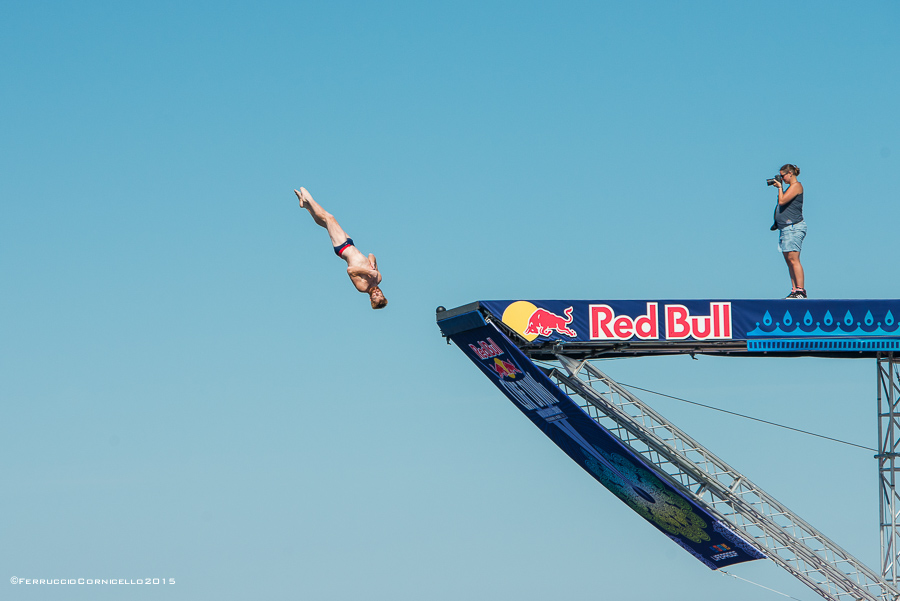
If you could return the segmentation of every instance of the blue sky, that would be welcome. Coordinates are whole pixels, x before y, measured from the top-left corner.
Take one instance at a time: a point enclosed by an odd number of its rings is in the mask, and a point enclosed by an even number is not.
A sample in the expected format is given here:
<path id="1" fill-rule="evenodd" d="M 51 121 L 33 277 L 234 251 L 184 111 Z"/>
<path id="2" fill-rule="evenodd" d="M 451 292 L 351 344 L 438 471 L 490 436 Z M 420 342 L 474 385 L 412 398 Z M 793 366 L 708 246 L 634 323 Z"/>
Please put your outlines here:
<path id="1" fill-rule="evenodd" d="M 4 599 L 417 599 L 778 598 L 775 594 L 709 571 L 641 520 L 554 447 L 455 350 L 440 339 L 433 310 L 481 299 L 778 298 L 790 285 L 770 224 L 774 197 L 763 181 L 788 161 L 800 166 L 809 232 L 803 251 L 809 294 L 818 298 L 897 298 L 893 256 L 900 152 L 897 2 L 855 3 L 587 2 L 389 3 L 40 2 L 0 4 L 0 274 L 0 385 L 3 413 L 0 448 L 6 483 L 0 503 Z M 877 473 L 873 454 L 644 395 L 658 410 L 872 567 L 878 564 Z M 874 361 L 676 358 L 611 361 L 603 369 L 621 381 L 874 446 L 876 437 Z M 337 217 L 362 250 L 377 254 L 390 307 L 377 313 L 353 290 L 324 233 L 298 207 L 291 189 L 303 185 Z M 175 578 L 175 586 L 14 587 L 10 578 Z M 756 562 L 730 571 L 802 599 L 818 598 L 769 562 Z"/>

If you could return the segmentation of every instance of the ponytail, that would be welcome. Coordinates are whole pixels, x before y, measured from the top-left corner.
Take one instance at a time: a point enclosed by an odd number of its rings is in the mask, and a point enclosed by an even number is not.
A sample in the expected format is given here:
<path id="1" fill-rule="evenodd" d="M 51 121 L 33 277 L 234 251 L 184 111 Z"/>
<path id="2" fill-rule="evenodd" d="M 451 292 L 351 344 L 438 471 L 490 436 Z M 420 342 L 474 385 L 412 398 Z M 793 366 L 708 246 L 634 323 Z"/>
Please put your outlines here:
<path id="1" fill-rule="evenodd" d="M 779 171 L 790 172 L 795 176 L 799 176 L 801 170 L 796 165 L 790 164 L 786 164 L 781 167 Z"/>

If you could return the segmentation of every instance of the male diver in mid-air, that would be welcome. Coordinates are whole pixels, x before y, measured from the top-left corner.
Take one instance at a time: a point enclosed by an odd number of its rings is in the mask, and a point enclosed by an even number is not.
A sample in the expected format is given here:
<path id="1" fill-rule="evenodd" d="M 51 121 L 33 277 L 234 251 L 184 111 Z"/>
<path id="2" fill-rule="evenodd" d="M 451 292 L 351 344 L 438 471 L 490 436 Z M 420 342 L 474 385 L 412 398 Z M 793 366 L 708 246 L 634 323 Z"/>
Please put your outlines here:
<path id="1" fill-rule="evenodd" d="M 327 229 L 336 255 L 346 261 L 348 265 L 347 272 L 351 280 L 358 291 L 369 294 L 372 309 L 382 309 L 389 303 L 378 286 L 382 280 L 375 256 L 370 253 L 367 258 L 355 247 L 352 239 L 348 237 L 334 217 L 315 202 L 307 190 L 302 187 L 298 190 L 294 190 L 299 200 L 300 207 L 308 210 L 317 224 Z"/>

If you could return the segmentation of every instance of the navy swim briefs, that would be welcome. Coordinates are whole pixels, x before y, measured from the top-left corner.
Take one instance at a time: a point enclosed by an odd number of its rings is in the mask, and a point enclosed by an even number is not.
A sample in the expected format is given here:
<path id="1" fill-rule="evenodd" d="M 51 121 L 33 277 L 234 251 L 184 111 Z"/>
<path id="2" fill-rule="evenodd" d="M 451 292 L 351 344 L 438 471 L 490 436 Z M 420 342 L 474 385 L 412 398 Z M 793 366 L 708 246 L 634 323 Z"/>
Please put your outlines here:
<path id="1" fill-rule="evenodd" d="M 342 253 L 349 247 L 354 245 L 352 238 L 348 238 L 343 244 L 334 247 L 334 251 L 337 256 L 342 258 Z"/>

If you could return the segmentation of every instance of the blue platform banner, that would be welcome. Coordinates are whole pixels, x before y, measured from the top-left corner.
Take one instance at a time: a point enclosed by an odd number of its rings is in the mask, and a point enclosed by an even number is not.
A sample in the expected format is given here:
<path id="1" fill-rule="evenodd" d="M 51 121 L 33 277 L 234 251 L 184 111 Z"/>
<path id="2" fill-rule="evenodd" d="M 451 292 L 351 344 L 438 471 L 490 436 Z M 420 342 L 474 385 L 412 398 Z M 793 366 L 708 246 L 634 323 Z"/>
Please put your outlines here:
<path id="1" fill-rule="evenodd" d="M 624 300 L 614 301 L 558 300 L 480 301 L 481 306 L 527 341 L 548 341 L 609 343 L 652 341 L 746 341 L 749 350 L 772 351 L 790 351 L 855 352 L 900 351 L 900 300 Z"/>
<path id="2" fill-rule="evenodd" d="M 677 488 L 667 475 L 635 453 L 594 420 L 525 356 L 510 339 L 493 324 L 488 324 L 449 334 L 450 338 L 513 403 L 552 441 L 593 477 L 647 521 L 711 569 L 715 569 L 765 557 L 739 534 Z"/>

